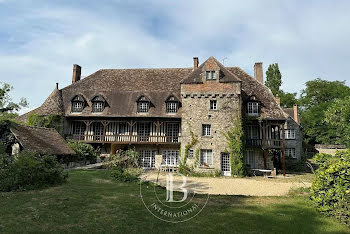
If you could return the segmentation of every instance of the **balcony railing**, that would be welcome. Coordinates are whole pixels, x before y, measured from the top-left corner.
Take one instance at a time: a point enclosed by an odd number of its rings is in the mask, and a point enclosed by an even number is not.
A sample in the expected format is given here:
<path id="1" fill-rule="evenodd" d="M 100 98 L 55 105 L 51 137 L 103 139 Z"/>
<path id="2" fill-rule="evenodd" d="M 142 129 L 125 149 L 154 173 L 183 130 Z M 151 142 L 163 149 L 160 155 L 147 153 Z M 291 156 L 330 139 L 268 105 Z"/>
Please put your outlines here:
<path id="1" fill-rule="evenodd" d="M 282 148 L 282 140 L 280 139 L 246 139 L 246 145 L 250 147 L 254 147 L 271 148 L 275 148 L 277 149 Z"/>
<path id="2" fill-rule="evenodd" d="M 180 136 L 149 136 L 127 135 L 95 135 L 97 134 L 91 135 L 86 135 L 74 134 L 67 137 L 77 141 L 94 142 L 103 142 L 124 143 L 174 143 L 172 144 L 180 143 Z"/>

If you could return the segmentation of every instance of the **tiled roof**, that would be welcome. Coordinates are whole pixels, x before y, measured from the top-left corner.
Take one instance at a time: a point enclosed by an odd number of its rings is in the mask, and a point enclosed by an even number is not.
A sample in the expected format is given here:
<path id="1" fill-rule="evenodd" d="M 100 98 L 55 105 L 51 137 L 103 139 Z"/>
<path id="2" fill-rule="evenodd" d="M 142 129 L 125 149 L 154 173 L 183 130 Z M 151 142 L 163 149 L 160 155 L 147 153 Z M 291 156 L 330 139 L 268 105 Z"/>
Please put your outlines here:
<path id="1" fill-rule="evenodd" d="M 42 154 L 65 155 L 72 155 L 76 153 L 70 148 L 66 142 L 58 132 L 54 129 L 35 127 L 28 126 L 22 125 L 14 125 L 10 129 L 18 141 L 22 146 L 24 150 L 38 153 Z"/>
<path id="2" fill-rule="evenodd" d="M 202 82 L 200 78 L 201 70 L 206 62 L 212 59 L 220 68 L 222 72 L 220 82 L 242 82 L 242 96 L 243 100 L 247 98 L 251 95 L 255 95 L 261 102 L 264 109 L 263 118 L 280 119 L 285 119 L 287 116 L 276 102 L 270 90 L 264 85 L 260 83 L 238 67 L 225 67 L 214 58 L 211 57 L 196 69 L 188 68 L 139 69 L 103 69 L 96 72 L 83 79 L 72 84 L 60 90 L 55 90 L 44 103 L 42 106 L 32 111 L 32 112 L 45 115 L 51 113 L 58 114 L 63 112 L 66 116 L 93 116 L 126 117 L 144 116 L 155 117 L 168 117 L 181 118 L 181 109 L 176 115 L 167 115 L 165 109 L 166 107 L 165 102 L 169 95 L 173 95 L 180 101 L 181 83 L 198 83 Z M 150 99 L 152 105 L 148 114 L 137 114 L 136 100 L 142 95 Z M 96 95 L 100 95 L 105 98 L 107 103 L 106 107 L 102 113 L 91 113 L 92 105 L 91 101 Z M 87 104 L 82 113 L 71 113 L 71 100 L 77 95 L 82 95 Z M 30 115 L 27 113 L 18 119 L 25 119 Z"/>

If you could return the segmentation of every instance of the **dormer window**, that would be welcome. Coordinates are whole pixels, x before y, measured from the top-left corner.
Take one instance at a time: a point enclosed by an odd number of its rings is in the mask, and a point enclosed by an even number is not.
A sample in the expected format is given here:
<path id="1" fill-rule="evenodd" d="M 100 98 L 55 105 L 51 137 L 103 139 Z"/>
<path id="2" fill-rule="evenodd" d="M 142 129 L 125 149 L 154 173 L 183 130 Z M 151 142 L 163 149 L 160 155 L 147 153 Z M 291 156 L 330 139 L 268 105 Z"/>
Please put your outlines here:
<path id="1" fill-rule="evenodd" d="M 179 102 L 174 96 L 170 96 L 166 101 L 166 113 L 172 114 L 173 113 L 177 113 L 179 106 Z"/>
<path id="2" fill-rule="evenodd" d="M 72 100 L 72 112 L 82 112 L 83 108 L 84 110 L 85 104 L 85 99 L 80 95 L 75 96 Z"/>
<path id="3" fill-rule="evenodd" d="M 141 96 L 137 101 L 137 112 L 140 113 L 146 113 L 148 112 L 150 107 L 150 103 L 149 99 L 144 96 Z"/>
<path id="4" fill-rule="evenodd" d="M 103 109 L 104 111 L 106 101 L 105 100 L 102 96 L 97 96 L 92 99 L 92 112 L 103 112 Z"/>
<path id="5" fill-rule="evenodd" d="M 259 116 L 259 103 L 257 102 L 248 102 L 247 106 L 247 110 L 248 116 Z"/>
<path id="6" fill-rule="evenodd" d="M 215 80 L 215 71 L 206 71 L 206 80 Z"/>

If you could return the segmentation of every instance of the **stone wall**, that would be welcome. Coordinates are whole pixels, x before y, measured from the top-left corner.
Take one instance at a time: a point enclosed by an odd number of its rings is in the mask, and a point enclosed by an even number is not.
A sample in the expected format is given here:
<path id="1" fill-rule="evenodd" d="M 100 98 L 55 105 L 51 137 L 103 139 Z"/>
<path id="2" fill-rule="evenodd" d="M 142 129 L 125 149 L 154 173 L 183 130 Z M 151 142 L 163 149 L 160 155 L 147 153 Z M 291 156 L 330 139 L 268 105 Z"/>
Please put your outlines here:
<path id="1" fill-rule="evenodd" d="M 226 151 L 227 147 L 227 142 L 224 134 L 233 126 L 233 118 L 237 116 L 241 119 L 241 103 L 240 92 L 241 90 L 240 83 L 219 83 L 216 81 L 207 81 L 203 84 L 182 84 L 181 90 L 182 98 L 182 121 L 181 125 L 182 129 L 181 147 L 182 157 L 184 154 L 186 145 L 192 143 L 191 130 L 198 139 L 198 143 L 191 148 L 195 155 L 196 150 L 205 149 L 212 150 L 213 156 L 213 167 L 207 169 L 215 169 L 220 170 L 221 166 L 220 157 L 221 153 Z M 202 124 L 211 124 L 211 136 L 202 136 Z M 217 110 L 210 110 L 210 100 L 217 100 Z M 187 160 L 188 165 L 193 165 L 196 160 L 195 156 Z"/>

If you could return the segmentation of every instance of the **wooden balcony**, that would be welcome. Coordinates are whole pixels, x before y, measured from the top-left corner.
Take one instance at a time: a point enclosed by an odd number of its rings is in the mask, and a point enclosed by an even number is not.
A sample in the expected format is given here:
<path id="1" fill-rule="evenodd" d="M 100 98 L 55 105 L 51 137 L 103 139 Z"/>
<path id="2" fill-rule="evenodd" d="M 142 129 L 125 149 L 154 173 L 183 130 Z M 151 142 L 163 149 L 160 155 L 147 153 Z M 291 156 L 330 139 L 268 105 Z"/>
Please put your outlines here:
<path id="1" fill-rule="evenodd" d="M 251 147 L 257 147 L 265 149 L 281 149 L 282 147 L 282 140 L 280 139 L 246 139 L 246 146 Z"/>
<path id="2" fill-rule="evenodd" d="M 79 141 L 83 141 L 89 143 L 109 143 L 130 144 L 180 144 L 180 141 L 181 137 L 179 136 L 153 136 L 123 135 L 82 135 L 75 134 L 71 135 L 66 136 L 72 140 Z"/>

